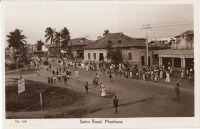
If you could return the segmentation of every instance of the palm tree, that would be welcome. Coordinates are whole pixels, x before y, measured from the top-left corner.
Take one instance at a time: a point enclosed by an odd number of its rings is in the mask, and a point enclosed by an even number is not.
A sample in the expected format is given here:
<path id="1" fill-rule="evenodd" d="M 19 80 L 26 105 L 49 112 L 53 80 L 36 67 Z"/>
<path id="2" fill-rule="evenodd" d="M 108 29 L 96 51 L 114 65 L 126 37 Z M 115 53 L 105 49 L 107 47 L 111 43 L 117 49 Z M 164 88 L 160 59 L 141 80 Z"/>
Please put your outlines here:
<path id="1" fill-rule="evenodd" d="M 65 27 L 61 30 L 60 35 L 61 33 L 61 47 L 64 49 L 66 49 L 69 41 L 71 42 L 71 46 L 72 48 L 72 43 L 70 39 L 71 37 L 70 38 L 70 33 L 68 29 Z M 70 51 L 71 53 L 71 48 Z"/>
<path id="2" fill-rule="evenodd" d="M 37 46 L 37 51 L 41 51 L 42 49 L 43 44 L 44 46 L 44 42 L 40 40 L 38 42 L 37 40 L 36 48 Z"/>
<path id="3" fill-rule="evenodd" d="M 46 35 L 45 33 L 46 41 L 45 39 L 46 44 L 50 39 L 50 43 L 53 44 L 53 48 L 54 48 L 54 44 L 53 40 L 55 32 L 55 28 L 54 30 L 50 27 L 48 27 L 48 29 L 47 27 L 45 31 Z"/>
<path id="4" fill-rule="evenodd" d="M 28 38 L 24 35 L 22 35 L 22 30 L 16 29 L 15 30 L 15 31 L 9 33 L 9 35 L 5 36 L 9 39 L 7 39 L 8 47 L 11 48 L 11 47 L 17 50 L 18 51 L 23 48 L 26 42 L 24 39 Z"/>
<path id="5" fill-rule="evenodd" d="M 56 48 L 59 47 L 59 53 L 56 53 L 60 55 L 61 50 L 60 49 L 60 45 L 61 47 L 60 43 L 61 37 L 61 33 L 59 32 L 55 32 L 54 39 L 55 45 L 56 43 Z"/>

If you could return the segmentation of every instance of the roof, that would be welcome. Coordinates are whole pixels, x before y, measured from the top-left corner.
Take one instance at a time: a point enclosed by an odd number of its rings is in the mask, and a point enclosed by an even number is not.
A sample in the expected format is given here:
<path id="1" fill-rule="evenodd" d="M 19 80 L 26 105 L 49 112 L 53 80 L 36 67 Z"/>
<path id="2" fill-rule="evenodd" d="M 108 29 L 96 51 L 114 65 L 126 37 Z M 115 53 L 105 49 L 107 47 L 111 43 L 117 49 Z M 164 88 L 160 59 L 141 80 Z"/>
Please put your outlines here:
<path id="1" fill-rule="evenodd" d="M 84 48 L 87 49 L 103 49 L 107 48 L 108 44 L 111 44 L 111 47 L 114 48 L 120 47 L 121 48 L 133 47 L 138 48 L 145 48 L 146 46 L 146 44 L 145 43 L 130 37 L 125 35 L 122 33 L 111 33 L 98 40 L 95 43 L 89 44 Z"/>
<path id="2" fill-rule="evenodd" d="M 87 45 L 94 42 L 94 41 L 86 39 L 87 38 L 75 38 L 70 40 L 72 41 L 68 43 L 68 46 L 72 46 L 70 45 L 74 46 L 78 46 Z M 71 44 L 71 42 L 72 42 L 72 43 Z"/>
<path id="3" fill-rule="evenodd" d="M 176 38 L 182 36 L 186 34 L 187 35 L 194 35 L 194 31 L 192 30 L 188 30 L 184 32 L 177 36 L 174 37 Z"/>
<path id="4" fill-rule="evenodd" d="M 166 44 L 165 44 L 161 41 L 152 41 L 148 43 L 151 44 L 151 47 L 156 48 L 168 48 L 170 47 Z"/>

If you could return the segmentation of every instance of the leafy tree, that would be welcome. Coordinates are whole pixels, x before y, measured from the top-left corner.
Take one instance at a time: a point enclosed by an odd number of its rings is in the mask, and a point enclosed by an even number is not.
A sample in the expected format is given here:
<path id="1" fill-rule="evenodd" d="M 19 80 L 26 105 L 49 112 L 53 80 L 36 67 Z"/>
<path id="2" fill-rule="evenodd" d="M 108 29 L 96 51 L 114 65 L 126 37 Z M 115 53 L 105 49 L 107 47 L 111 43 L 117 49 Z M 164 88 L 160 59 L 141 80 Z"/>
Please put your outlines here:
<path id="1" fill-rule="evenodd" d="M 108 29 L 106 29 L 103 34 L 103 36 L 105 36 L 109 34 L 110 33 Z"/>
<path id="2" fill-rule="evenodd" d="M 16 29 L 15 30 L 15 31 L 9 33 L 9 35 L 5 36 L 9 39 L 7 39 L 8 47 L 11 48 L 11 47 L 17 50 L 18 51 L 23 48 L 26 42 L 25 39 L 28 38 L 24 35 L 22 35 L 22 30 Z"/>
<path id="3" fill-rule="evenodd" d="M 38 42 L 37 40 L 36 48 L 37 46 L 37 51 L 41 51 L 42 49 L 43 44 L 44 46 L 44 42 L 40 40 Z"/>
<path id="4" fill-rule="evenodd" d="M 56 53 L 60 55 L 61 50 L 60 49 L 60 44 L 61 36 L 60 32 L 55 32 L 54 39 L 55 45 L 56 43 L 56 48 L 59 47 L 59 53 Z"/>
<path id="5" fill-rule="evenodd" d="M 54 43 L 53 40 L 55 32 L 55 29 L 52 29 L 51 27 L 47 27 L 49 28 L 46 28 L 45 32 L 46 34 L 45 35 L 46 39 L 45 42 L 47 43 L 49 40 L 51 45 L 52 43 L 54 48 Z M 55 50 L 56 49 L 54 49 L 54 50 Z"/>
<path id="6" fill-rule="evenodd" d="M 97 38 L 98 40 L 102 38 L 103 37 L 99 36 Z"/>
<path id="7" fill-rule="evenodd" d="M 72 43 L 70 39 L 71 38 L 69 30 L 65 27 L 61 30 L 60 34 L 61 32 L 61 47 L 65 49 L 66 49 L 69 41 Z"/>
<path id="8" fill-rule="evenodd" d="M 112 49 L 112 43 L 109 43 L 107 46 L 107 59 L 109 59 L 113 62 L 117 62 L 117 63 L 122 61 L 122 55 L 120 50 L 118 49 L 120 48 L 114 49 Z"/>

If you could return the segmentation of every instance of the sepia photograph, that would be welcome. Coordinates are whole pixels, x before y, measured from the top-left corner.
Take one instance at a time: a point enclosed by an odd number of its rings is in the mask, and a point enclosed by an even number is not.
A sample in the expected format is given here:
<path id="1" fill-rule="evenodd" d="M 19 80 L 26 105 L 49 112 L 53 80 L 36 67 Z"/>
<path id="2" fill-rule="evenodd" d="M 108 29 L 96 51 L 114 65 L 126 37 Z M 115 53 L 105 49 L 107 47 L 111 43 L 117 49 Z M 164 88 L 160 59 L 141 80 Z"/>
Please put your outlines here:
<path id="1" fill-rule="evenodd" d="M 121 128 L 123 124 L 131 125 L 131 121 L 138 119 L 170 118 L 168 119 L 179 118 L 197 118 L 199 114 L 199 97 L 199 87 L 197 90 L 197 73 L 196 61 L 198 57 L 195 53 L 195 49 L 200 46 L 195 46 L 198 42 L 198 23 L 194 21 L 198 14 L 196 1 L 157 2 L 147 1 L 148 2 L 128 1 L 71 1 L 31 1 L 3 0 L 1 3 L 1 36 L 2 46 L 3 82 L 2 94 L 3 102 L 3 119 L 7 126 L 11 123 L 10 128 L 14 123 L 18 129 L 23 124 L 28 126 L 32 120 L 42 120 L 49 121 L 49 125 L 56 124 L 52 127 L 61 127 L 50 120 L 65 121 L 75 120 L 75 125 L 81 127 L 92 127 L 97 128 L 116 127 Z M 71 127 L 69 123 L 61 128 Z M 43 128 L 49 128 L 46 124 Z M 94 127 L 97 124 L 101 126 Z M 130 120 L 128 123 L 125 119 Z"/>

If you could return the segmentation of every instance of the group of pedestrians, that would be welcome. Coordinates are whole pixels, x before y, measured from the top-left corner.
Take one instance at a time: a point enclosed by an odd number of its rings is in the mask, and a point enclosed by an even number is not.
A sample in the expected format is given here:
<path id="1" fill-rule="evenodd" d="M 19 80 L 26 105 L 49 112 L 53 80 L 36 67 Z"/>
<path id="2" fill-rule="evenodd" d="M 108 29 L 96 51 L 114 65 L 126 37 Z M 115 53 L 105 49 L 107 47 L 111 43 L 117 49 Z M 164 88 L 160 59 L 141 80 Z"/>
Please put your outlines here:
<path id="1" fill-rule="evenodd" d="M 163 78 L 165 79 L 165 82 L 170 83 L 171 81 L 170 77 L 174 76 L 173 75 L 173 67 L 170 65 L 166 66 L 168 67 L 163 66 L 159 68 L 158 66 L 150 67 L 146 67 L 144 68 L 140 71 L 137 66 L 132 66 L 114 65 L 112 63 L 108 69 L 104 65 L 100 66 L 100 70 L 104 71 L 108 71 L 108 76 L 111 83 L 113 80 L 113 75 L 111 74 L 115 73 L 118 76 L 124 76 L 124 78 L 131 79 L 139 79 L 142 74 L 141 78 L 146 81 L 150 80 L 153 81 L 157 82 L 159 80 Z M 67 79 L 68 81 L 70 74 L 71 76 L 71 70 L 69 66 L 73 67 L 75 70 L 75 77 L 77 78 L 79 77 L 79 73 L 78 69 L 84 69 L 87 71 L 95 71 L 97 70 L 98 66 L 96 63 L 92 62 L 85 62 L 69 60 L 62 60 L 64 61 L 59 61 L 59 66 L 55 72 L 54 68 L 53 71 L 50 64 L 48 69 L 52 70 L 53 76 L 54 77 L 58 76 L 57 77 L 57 80 L 64 80 L 65 84 L 67 84 Z M 96 74 L 93 78 L 93 84 L 96 86 L 100 85 L 100 96 L 104 97 L 105 96 L 110 93 L 110 85 L 109 83 L 106 87 L 102 81 L 99 85 L 99 76 L 97 72 L 96 73 Z M 180 100 L 180 92 L 179 83 L 177 83 L 175 87 L 175 94 L 173 98 L 174 102 L 176 100 Z M 118 107 L 119 101 L 116 95 L 113 101 L 114 106 L 115 110 L 115 113 L 119 112 L 118 111 Z M 186 70 L 186 75 L 188 75 L 190 79 L 191 78 L 192 78 L 194 72 L 193 69 L 188 69 L 190 70 Z M 89 92 L 89 84 L 87 80 L 84 86 L 86 94 L 90 93 Z M 54 82 L 51 77 L 47 79 L 49 83 Z M 181 77 L 183 77 L 183 69 L 181 69 Z"/>

